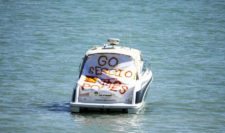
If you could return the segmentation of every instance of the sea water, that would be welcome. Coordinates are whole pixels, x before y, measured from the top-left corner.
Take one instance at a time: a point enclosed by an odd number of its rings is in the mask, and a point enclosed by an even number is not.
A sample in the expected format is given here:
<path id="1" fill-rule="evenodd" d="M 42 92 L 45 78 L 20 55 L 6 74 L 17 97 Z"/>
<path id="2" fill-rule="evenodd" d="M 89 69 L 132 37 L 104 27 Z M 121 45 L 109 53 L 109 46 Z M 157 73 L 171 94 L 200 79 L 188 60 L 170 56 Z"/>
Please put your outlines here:
<path id="1" fill-rule="evenodd" d="M 120 0 L 110 1 L 100 0 L 96 1 L 86 0 L 51 1 L 39 0 L 25 0 L 21 1 L 5 0 L 0 0 L 0 133 L 87 133 L 91 132 L 102 133 L 126 132 L 145 133 L 189 132 L 194 133 L 220 133 L 225 131 L 225 6 L 225 0 L 203 0 L 199 1 L 193 0 L 173 0 L 169 1 L 161 0 L 126 1 Z M 139 114 L 101 113 L 71 114 L 69 104 L 79 71 L 79 65 L 86 50 L 95 45 L 101 45 L 110 37 L 120 38 L 121 45 L 136 48 L 142 51 L 145 60 L 151 63 L 154 79 L 150 87 L 144 110 Z"/>

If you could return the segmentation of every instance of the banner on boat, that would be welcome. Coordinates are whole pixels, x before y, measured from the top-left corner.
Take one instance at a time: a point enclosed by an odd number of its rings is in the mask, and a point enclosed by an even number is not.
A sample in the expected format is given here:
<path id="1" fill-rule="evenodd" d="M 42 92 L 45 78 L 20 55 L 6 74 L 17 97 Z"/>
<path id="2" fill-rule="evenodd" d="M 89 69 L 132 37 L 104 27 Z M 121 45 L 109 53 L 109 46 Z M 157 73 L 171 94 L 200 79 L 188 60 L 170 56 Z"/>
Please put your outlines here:
<path id="1" fill-rule="evenodd" d="M 130 103 L 132 99 L 133 92 L 134 86 L 136 79 L 137 70 L 136 69 L 134 60 L 129 56 L 118 54 L 95 54 L 93 55 L 89 55 L 84 63 L 82 73 L 78 83 L 80 91 L 79 92 L 79 99 L 77 99 L 81 102 L 100 103 L 102 102 L 107 103 Z"/>

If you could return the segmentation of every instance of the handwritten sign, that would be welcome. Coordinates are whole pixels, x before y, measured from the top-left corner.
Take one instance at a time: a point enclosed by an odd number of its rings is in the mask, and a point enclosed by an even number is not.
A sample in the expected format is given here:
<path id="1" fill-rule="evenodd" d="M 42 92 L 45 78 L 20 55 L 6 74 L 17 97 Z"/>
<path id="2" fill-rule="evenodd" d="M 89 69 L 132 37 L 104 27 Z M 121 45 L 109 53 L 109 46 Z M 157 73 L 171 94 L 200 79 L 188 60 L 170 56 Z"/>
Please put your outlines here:
<path id="1" fill-rule="evenodd" d="M 132 98 L 132 94 L 134 86 L 134 84 L 136 80 L 136 73 L 137 73 L 134 61 L 131 57 L 125 55 L 115 54 L 95 54 L 93 55 L 89 55 L 83 67 L 82 73 L 78 83 L 80 87 L 79 99 L 78 100 L 82 102 L 90 102 L 99 103 L 103 102 L 114 103 L 116 102 L 121 103 L 130 103 Z"/>

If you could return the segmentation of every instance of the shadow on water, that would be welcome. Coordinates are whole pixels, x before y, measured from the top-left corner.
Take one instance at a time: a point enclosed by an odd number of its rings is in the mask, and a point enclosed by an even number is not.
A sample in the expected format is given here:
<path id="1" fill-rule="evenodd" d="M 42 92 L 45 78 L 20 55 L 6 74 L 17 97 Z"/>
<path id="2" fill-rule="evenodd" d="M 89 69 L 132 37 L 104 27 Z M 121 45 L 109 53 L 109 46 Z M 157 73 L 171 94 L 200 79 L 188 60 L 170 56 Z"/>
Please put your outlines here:
<path id="1" fill-rule="evenodd" d="M 68 103 L 54 103 L 47 105 L 43 105 L 42 108 L 49 110 L 47 111 L 60 112 L 70 112 L 70 104 Z"/>

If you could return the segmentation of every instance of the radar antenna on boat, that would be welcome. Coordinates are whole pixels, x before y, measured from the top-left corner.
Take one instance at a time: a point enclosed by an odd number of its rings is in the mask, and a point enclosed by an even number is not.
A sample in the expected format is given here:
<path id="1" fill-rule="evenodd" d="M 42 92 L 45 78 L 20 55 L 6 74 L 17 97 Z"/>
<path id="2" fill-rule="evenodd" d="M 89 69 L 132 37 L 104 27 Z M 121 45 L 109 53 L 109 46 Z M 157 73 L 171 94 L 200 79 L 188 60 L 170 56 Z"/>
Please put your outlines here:
<path id="1" fill-rule="evenodd" d="M 115 46 L 115 45 L 119 45 L 120 41 L 120 39 L 114 38 L 110 38 L 107 40 L 108 44 L 108 45 Z"/>

